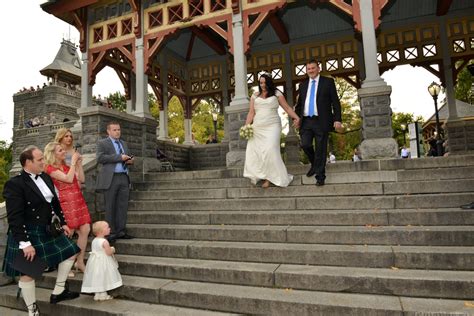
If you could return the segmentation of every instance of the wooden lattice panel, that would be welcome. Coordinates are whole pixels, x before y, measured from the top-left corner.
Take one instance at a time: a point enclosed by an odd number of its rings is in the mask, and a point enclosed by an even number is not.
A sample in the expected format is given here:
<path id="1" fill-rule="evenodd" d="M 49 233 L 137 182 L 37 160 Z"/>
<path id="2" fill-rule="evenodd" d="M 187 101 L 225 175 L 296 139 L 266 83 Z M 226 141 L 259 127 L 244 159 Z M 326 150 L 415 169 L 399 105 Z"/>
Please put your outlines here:
<path id="1" fill-rule="evenodd" d="M 389 68 L 403 64 L 413 64 L 419 62 L 433 61 L 441 58 L 441 53 L 439 47 L 439 25 L 432 23 L 418 25 L 397 29 L 386 30 L 380 33 L 378 37 L 378 49 L 377 60 L 381 68 Z"/>
<path id="2" fill-rule="evenodd" d="M 456 58 L 468 56 L 472 57 L 474 54 L 474 17 L 451 20 L 447 21 L 447 32 L 448 38 L 450 45 L 450 52 L 451 56 Z"/>
<path id="3" fill-rule="evenodd" d="M 220 63 L 211 63 L 213 64 L 194 65 L 189 68 L 189 72 L 191 84 L 191 95 L 206 95 L 220 93 L 222 90 L 221 84 L 222 66 Z"/>
<path id="4" fill-rule="evenodd" d="M 133 39 L 135 35 L 133 33 L 133 14 L 128 14 L 112 19 L 111 19 L 90 25 L 89 28 L 89 48 L 93 49 L 123 41 Z"/>
<path id="5" fill-rule="evenodd" d="M 168 2 L 152 6 L 144 10 L 144 30 L 145 34 L 151 34 L 161 32 L 167 29 L 175 27 L 180 27 L 192 25 L 198 25 L 202 23 L 206 20 L 210 20 L 218 18 L 220 16 L 226 16 L 232 13 L 231 1 L 221 0 L 185 0 L 180 2 L 174 1 Z"/>
<path id="6" fill-rule="evenodd" d="M 330 75 L 343 76 L 358 73 L 359 69 L 357 47 L 357 43 L 355 39 L 351 38 L 343 38 L 325 42 L 313 42 L 301 45 L 294 46 L 290 49 L 292 69 L 291 77 L 296 80 L 306 77 L 306 63 L 312 59 L 316 59 L 319 63 L 322 74 Z"/>

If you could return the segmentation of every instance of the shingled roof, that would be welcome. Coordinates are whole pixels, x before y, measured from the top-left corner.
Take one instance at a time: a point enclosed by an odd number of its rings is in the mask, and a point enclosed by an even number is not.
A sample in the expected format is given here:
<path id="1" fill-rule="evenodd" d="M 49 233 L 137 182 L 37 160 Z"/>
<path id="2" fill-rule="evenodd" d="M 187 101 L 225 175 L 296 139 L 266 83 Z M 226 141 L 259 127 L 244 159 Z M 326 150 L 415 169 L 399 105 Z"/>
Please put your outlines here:
<path id="1" fill-rule="evenodd" d="M 73 84 L 79 84 L 81 81 L 81 65 L 78 53 L 75 44 L 67 40 L 63 40 L 61 44 L 60 48 L 55 58 L 51 64 L 40 70 L 40 73 L 45 76 L 52 77 L 56 76 L 59 80 Z"/>

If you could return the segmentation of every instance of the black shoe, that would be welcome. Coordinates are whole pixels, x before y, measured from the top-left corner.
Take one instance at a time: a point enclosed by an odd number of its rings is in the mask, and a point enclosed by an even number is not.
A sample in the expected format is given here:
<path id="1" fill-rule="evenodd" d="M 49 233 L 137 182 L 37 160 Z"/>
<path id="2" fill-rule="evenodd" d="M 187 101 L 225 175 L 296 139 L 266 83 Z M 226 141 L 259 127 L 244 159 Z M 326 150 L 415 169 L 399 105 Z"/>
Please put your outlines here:
<path id="1" fill-rule="evenodd" d="M 79 297 L 80 294 L 76 292 L 70 292 L 66 287 L 62 293 L 57 295 L 51 294 L 50 299 L 50 303 L 52 304 L 56 304 L 62 301 L 74 299 L 78 297 Z"/>
<path id="2" fill-rule="evenodd" d="M 31 308 L 31 313 L 35 316 L 40 316 L 40 312 L 38 307 L 36 303 L 32 303 Z M 30 307 L 28 307 L 28 310 L 30 310 Z"/>
<path id="3" fill-rule="evenodd" d="M 315 175 L 315 172 L 313 168 L 311 167 L 307 173 L 306 174 L 307 177 L 311 177 Z"/>
<path id="4" fill-rule="evenodd" d="M 46 273 L 51 272 L 56 270 L 56 268 L 54 267 L 46 267 L 44 271 Z"/>
<path id="5" fill-rule="evenodd" d="M 135 237 L 128 234 L 125 234 L 119 238 L 123 239 L 134 239 Z"/>
<path id="6" fill-rule="evenodd" d="M 474 209 L 474 202 L 464 205 L 461 205 L 460 208 L 463 209 Z"/>
<path id="7" fill-rule="evenodd" d="M 318 186 L 324 186 L 325 185 L 325 181 L 323 180 L 317 180 L 315 185 Z"/>

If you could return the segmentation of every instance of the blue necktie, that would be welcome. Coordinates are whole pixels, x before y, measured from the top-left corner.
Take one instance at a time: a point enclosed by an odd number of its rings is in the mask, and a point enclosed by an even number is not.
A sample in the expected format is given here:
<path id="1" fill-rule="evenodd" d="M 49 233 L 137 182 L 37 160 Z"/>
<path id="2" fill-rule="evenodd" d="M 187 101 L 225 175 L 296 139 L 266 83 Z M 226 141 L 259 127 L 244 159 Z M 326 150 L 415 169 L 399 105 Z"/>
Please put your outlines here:
<path id="1" fill-rule="evenodd" d="M 308 106 L 309 106 L 308 112 L 308 116 L 311 117 L 316 113 L 314 113 L 315 99 L 315 80 L 312 80 L 310 92 L 310 97 Z"/>
<path id="2" fill-rule="evenodd" d="M 121 145 L 120 141 L 116 140 L 115 142 L 117 145 L 119 149 L 119 154 L 122 155 L 124 154 L 124 152 Z M 122 162 L 123 167 L 126 172 L 127 169 L 127 164 L 124 162 Z"/>

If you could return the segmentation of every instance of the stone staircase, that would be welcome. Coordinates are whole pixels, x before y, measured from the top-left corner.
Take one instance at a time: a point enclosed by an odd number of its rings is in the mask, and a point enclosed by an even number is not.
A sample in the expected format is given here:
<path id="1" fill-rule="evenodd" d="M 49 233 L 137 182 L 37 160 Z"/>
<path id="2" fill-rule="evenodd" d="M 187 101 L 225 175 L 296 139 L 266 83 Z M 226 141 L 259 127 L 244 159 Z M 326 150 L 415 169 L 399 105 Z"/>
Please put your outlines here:
<path id="1" fill-rule="evenodd" d="M 307 166 L 291 166 L 288 171 L 296 175 L 291 187 L 262 189 L 251 185 L 239 169 L 147 174 L 144 181 L 134 183 L 129 212 L 128 231 L 137 239 L 117 241 L 116 245 L 124 286 L 113 293 L 119 297 L 111 302 L 94 302 L 90 296 L 82 295 L 80 299 L 51 306 L 47 302 L 55 277 L 53 272 L 39 282 L 39 304 L 42 312 L 51 315 L 216 315 L 222 314 L 315 315 L 474 315 L 474 210 L 460 210 L 459 205 L 474 202 L 474 156 L 450 156 L 452 157 L 411 160 L 377 160 L 357 162 L 339 162 L 329 166 L 325 187 L 314 187 L 314 179 L 304 177 Z M 13 313 L 15 309 L 23 309 L 23 302 L 15 299 L 16 285 L 0 287 L 0 306 Z M 80 276 L 70 280 L 72 290 L 80 287 Z"/>

